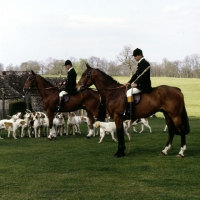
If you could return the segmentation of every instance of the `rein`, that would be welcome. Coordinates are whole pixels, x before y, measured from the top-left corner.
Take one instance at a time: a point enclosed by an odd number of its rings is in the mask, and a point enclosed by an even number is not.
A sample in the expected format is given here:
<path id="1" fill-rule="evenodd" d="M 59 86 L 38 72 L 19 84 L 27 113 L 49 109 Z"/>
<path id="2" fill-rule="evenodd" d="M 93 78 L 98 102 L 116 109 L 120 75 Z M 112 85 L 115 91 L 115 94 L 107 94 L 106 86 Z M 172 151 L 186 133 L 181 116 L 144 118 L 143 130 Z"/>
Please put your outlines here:
<path id="1" fill-rule="evenodd" d="M 51 89 L 58 88 L 58 86 L 53 86 L 55 87 L 42 88 L 32 88 L 32 90 L 46 90 Z"/>
<path id="2" fill-rule="evenodd" d="M 91 89 L 96 91 L 101 90 L 116 90 L 123 87 L 127 87 L 124 85 L 114 88 L 107 89 L 107 88 L 102 89 L 90 88 Z M 90 87 L 84 86 L 80 86 L 84 88 L 88 88 Z"/>
<path id="3" fill-rule="evenodd" d="M 111 88 L 107 89 L 106 88 L 104 89 L 97 89 L 100 90 L 114 90 L 125 87 L 127 86 L 123 85 L 121 86 L 119 86 L 115 88 Z"/>
<path id="4" fill-rule="evenodd" d="M 95 88 L 91 88 L 85 87 L 79 91 L 79 94 L 83 97 L 84 97 L 84 93 L 83 95 L 84 90 L 89 90 L 87 91 L 93 90 L 91 91 L 96 91 L 96 89 Z M 94 99 L 95 99 L 100 102 L 101 102 L 101 97 L 99 94 L 99 98 L 98 100 L 95 96 Z"/>
<path id="5" fill-rule="evenodd" d="M 58 88 L 58 86 L 52 86 L 54 87 L 41 88 L 35 88 L 31 87 L 31 90 L 46 90 L 51 89 Z M 35 75 L 34 82 L 36 80 L 36 76 Z M 26 82 L 24 86 L 27 86 Z M 27 81 L 29 78 L 28 76 L 28 78 Z"/>

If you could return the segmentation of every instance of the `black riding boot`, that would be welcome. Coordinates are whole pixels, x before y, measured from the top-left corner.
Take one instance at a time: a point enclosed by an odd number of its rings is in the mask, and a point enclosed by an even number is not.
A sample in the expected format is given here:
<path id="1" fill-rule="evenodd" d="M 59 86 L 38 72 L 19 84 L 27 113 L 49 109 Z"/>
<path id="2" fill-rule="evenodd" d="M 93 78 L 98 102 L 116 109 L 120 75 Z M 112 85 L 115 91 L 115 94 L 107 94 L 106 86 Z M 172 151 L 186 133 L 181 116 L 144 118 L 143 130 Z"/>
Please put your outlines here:
<path id="1" fill-rule="evenodd" d="M 62 100 L 64 98 L 60 97 L 59 100 L 57 110 L 57 112 L 59 112 L 61 108 Z"/>
<path id="2" fill-rule="evenodd" d="M 123 115 L 129 117 L 131 113 L 130 108 L 130 103 L 126 103 L 125 110 L 125 111 Z"/>

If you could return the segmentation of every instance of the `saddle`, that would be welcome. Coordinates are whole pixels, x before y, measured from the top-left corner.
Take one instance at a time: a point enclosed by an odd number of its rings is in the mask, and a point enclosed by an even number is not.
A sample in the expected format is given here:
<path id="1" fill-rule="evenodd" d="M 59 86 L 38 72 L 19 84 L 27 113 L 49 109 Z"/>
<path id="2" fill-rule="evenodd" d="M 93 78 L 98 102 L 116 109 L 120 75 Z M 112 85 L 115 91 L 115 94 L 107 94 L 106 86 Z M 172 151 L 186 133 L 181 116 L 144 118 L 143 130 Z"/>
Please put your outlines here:
<path id="1" fill-rule="evenodd" d="M 132 94 L 133 100 L 132 104 L 133 103 L 135 105 L 136 105 L 140 102 L 141 98 L 141 93 L 137 93 L 139 94 Z"/>
<path id="2" fill-rule="evenodd" d="M 63 101 L 64 103 L 69 101 L 70 97 L 70 95 L 69 94 L 65 94 L 64 96 L 63 94 Z"/>

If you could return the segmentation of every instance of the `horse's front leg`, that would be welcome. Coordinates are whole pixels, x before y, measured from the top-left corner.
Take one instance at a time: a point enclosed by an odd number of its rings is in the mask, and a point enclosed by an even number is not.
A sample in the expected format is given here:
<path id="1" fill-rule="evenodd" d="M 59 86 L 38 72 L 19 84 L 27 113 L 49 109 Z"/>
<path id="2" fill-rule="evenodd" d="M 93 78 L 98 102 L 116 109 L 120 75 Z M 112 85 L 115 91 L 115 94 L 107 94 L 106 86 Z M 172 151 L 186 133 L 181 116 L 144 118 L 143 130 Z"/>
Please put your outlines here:
<path id="1" fill-rule="evenodd" d="M 125 151 L 124 153 L 126 146 L 125 148 L 124 132 L 123 120 L 120 116 L 116 116 L 114 119 L 115 121 L 117 133 L 118 141 L 118 150 L 115 154 L 114 156 L 118 158 L 119 157 L 125 156 Z"/>
<path id="2" fill-rule="evenodd" d="M 171 148 L 172 143 L 174 135 L 174 133 L 172 133 L 172 130 L 171 132 L 169 128 L 168 133 L 168 140 L 165 147 L 162 151 L 161 154 L 166 155 L 167 155 L 168 150 L 172 149 Z"/>
<path id="3" fill-rule="evenodd" d="M 88 125 L 89 129 L 89 133 L 87 134 L 86 138 L 90 138 L 92 135 L 95 136 L 94 128 L 93 125 L 95 121 L 95 120 L 92 113 L 91 113 L 87 111 L 87 117 L 89 118 L 90 124 Z"/>
<path id="4" fill-rule="evenodd" d="M 47 138 L 50 139 L 51 139 L 55 138 L 56 140 L 56 135 L 57 137 L 55 129 L 53 125 L 53 121 L 54 113 L 52 110 L 48 110 L 47 113 L 47 115 L 49 119 L 49 128 L 50 132 Z"/>
<path id="5" fill-rule="evenodd" d="M 164 112 L 163 114 L 164 114 L 167 126 L 169 127 L 168 130 L 168 140 L 165 147 L 161 152 L 162 155 L 167 155 L 168 150 L 172 149 L 171 148 L 172 143 L 174 135 L 174 126 L 173 122 L 167 113 Z"/>

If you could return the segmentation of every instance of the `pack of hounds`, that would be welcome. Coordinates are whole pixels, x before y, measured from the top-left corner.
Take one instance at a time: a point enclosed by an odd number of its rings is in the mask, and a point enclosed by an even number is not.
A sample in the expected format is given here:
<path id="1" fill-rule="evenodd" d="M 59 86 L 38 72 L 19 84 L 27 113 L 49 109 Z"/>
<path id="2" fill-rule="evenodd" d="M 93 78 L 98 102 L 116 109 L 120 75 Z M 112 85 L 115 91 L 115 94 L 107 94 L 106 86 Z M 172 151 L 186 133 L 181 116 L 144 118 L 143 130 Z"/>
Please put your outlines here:
<path id="1" fill-rule="evenodd" d="M 0 131 L 5 129 L 8 133 L 9 138 L 11 132 L 14 139 L 26 137 L 32 138 L 47 137 L 48 139 L 49 133 L 49 121 L 47 115 L 43 112 L 32 112 L 27 109 L 24 115 L 20 112 L 8 117 L 10 119 L 4 119 L 0 120 Z M 81 134 L 80 126 L 83 122 L 87 125 L 88 133 L 86 136 L 88 138 L 99 135 L 99 139 L 98 143 L 102 142 L 106 134 L 110 134 L 113 141 L 117 142 L 115 135 L 116 129 L 115 122 L 112 121 L 107 113 L 105 117 L 105 122 L 96 121 L 93 125 L 94 132 L 90 133 L 89 129 L 90 122 L 88 117 L 84 116 L 78 116 L 73 112 L 68 112 L 67 115 L 63 113 L 59 112 L 55 114 L 53 121 L 53 125 L 55 129 L 57 136 L 68 135 L 70 134 L 75 135 L 75 133 Z M 139 133 L 143 132 L 145 125 L 149 130 L 152 134 L 152 130 L 149 124 L 148 119 L 142 118 L 133 122 L 133 123 L 129 120 L 124 121 L 124 130 L 125 134 L 128 138 L 128 140 L 132 140 L 128 131 L 132 127 L 134 132 L 139 132 L 135 129 L 137 124 L 141 124 L 141 129 Z M 166 131 L 167 127 L 166 125 L 163 131 Z M 0 134 L 0 139 L 4 139 L 1 136 Z"/>

